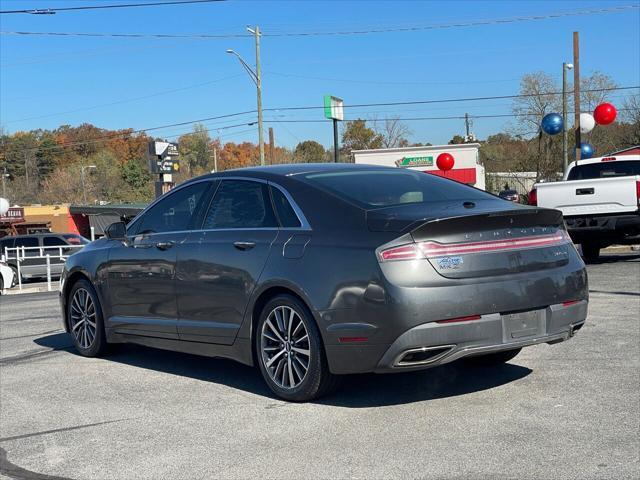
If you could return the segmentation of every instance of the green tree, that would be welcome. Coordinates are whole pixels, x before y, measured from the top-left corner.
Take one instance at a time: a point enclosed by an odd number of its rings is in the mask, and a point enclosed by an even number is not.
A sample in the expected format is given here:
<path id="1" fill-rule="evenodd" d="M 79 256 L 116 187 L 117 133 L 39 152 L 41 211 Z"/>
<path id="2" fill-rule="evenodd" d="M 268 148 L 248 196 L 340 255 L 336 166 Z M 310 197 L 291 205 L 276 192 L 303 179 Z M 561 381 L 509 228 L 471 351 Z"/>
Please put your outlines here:
<path id="1" fill-rule="evenodd" d="M 324 161 L 326 152 L 323 146 L 318 142 L 311 140 L 307 140 L 300 143 L 295 147 L 294 156 L 294 161 L 297 163 L 305 163 L 322 162 Z"/>
<path id="2" fill-rule="evenodd" d="M 213 169 L 212 162 L 213 153 L 210 146 L 211 139 L 205 126 L 201 124 L 195 124 L 193 127 L 193 132 L 180 137 L 178 141 L 182 168 L 186 168 L 188 173 L 202 173 Z"/>
<path id="3" fill-rule="evenodd" d="M 349 155 L 352 150 L 374 149 L 383 148 L 383 140 L 382 136 L 366 126 L 366 121 L 362 119 L 352 121 L 346 122 L 346 125 L 342 135 L 342 146 L 341 150 L 343 155 Z"/>

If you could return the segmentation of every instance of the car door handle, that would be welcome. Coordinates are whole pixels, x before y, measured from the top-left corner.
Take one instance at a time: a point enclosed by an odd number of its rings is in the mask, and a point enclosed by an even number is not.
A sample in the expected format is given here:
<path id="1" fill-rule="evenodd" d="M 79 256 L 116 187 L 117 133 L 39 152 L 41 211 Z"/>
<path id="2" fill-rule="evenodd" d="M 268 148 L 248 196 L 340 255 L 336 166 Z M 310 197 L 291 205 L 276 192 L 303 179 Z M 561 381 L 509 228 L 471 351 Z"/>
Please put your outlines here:
<path id="1" fill-rule="evenodd" d="M 249 250 L 255 247 L 255 242 L 238 241 L 233 243 L 234 247 L 240 250 L 244 251 Z"/>
<path id="2" fill-rule="evenodd" d="M 594 188 L 578 188 L 580 189 L 576 189 L 576 195 L 587 195 L 594 194 L 595 192 Z"/>
<path id="3" fill-rule="evenodd" d="M 168 241 L 164 242 L 159 242 L 155 244 L 156 248 L 160 249 L 161 250 L 167 250 L 174 246 L 174 242 L 172 241 Z"/>

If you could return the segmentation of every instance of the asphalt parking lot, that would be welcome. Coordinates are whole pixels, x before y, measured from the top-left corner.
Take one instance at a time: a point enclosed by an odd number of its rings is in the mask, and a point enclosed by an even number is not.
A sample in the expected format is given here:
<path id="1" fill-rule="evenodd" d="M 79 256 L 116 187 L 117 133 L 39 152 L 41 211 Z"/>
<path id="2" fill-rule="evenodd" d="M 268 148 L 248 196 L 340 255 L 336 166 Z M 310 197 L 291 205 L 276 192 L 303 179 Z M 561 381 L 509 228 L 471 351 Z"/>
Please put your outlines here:
<path id="1" fill-rule="evenodd" d="M 353 478 L 640 478 L 640 254 L 606 255 L 599 264 L 589 266 L 591 303 L 587 325 L 570 342 L 527 348 L 509 364 L 495 368 L 475 368 L 454 364 L 418 373 L 351 376 L 336 394 L 315 403 L 290 405 L 271 396 L 256 370 L 225 360 L 212 359 L 125 345 L 105 359 L 87 359 L 74 354 L 69 337 L 61 331 L 56 293 L 44 293 L 0 297 L 0 475 L 16 479 L 42 479 Z"/>

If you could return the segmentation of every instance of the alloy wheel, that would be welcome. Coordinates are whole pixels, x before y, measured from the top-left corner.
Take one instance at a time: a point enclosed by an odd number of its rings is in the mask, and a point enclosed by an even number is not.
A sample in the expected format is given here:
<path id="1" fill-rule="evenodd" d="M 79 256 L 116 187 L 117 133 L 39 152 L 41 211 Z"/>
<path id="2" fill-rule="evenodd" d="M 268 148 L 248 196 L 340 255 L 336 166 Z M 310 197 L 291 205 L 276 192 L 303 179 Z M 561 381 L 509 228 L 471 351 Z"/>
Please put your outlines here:
<path id="1" fill-rule="evenodd" d="M 290 389 L 299 385 L 307 375 L 311 358 L 310 344 L 307 329 L 299 313 L 289 306 L 278 306 L 271 311 L 262 325 L 261 334 L 261 353 L 264 366 L 273 382 L 281 388 Z"/>
<path id="2" fill-rule="evenodd" d="M 87 290 L 83 288 L 78 288 L 75 292 L 71 301 L 70 316 L 70 328 L 80 347 L 87 350 L 93 343 L 96 336 L 96 310 L 95 305 L 91 296 Z"/>

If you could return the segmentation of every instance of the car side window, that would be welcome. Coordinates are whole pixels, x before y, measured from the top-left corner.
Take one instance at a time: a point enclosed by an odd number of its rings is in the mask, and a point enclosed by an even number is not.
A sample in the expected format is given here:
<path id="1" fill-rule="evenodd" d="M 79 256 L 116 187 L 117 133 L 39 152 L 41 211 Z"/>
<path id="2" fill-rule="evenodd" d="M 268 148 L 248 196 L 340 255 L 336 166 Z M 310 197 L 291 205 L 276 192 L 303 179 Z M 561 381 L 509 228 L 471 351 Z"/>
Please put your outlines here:
<path id="1" fill-rule="evenodd" d="M 23 247 L 27 248 L 32 247 L 38 247 L 39 245 L 38 238 L 36 237 L 25 237 L 23 238 L 17 238 L 15 242 L 15 247 Z"/>
<path id="2" fill-rule="evenodd" d="M 278 226 L 269 196 L 268 186 L 264 183 L 245 180 L 223 180 L 211 204 L 203 225 L 205 229 L 261 228 L 274 228 Z"/>
<path id="3" fill-rule="evenodd" d="M 43 238 L 43 246 L 47 247 L 48 246 L 66 246 L 67 244 L 62 238 L 54 236 L 48 236 Z"/>
<path id="4" fill-rule="evenodd" d="M 188 230 L 198 228 L 201 219 L 208 190 L 212 187 L 212 182 L 204 181 L 181 188 L 165 197 L 152 207 L 137 221 L 132 230 L 131 234 L 159 233 Z"/>
<path id="5" fill-rule="evenodd" d="M 294 228 L 301 227 L 301 223 L 292 206 L 284 194 L 278 188 L 272 187 L 271 189 L 273 201 L 281 226 L 285 228 Z"/>

